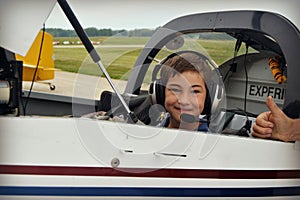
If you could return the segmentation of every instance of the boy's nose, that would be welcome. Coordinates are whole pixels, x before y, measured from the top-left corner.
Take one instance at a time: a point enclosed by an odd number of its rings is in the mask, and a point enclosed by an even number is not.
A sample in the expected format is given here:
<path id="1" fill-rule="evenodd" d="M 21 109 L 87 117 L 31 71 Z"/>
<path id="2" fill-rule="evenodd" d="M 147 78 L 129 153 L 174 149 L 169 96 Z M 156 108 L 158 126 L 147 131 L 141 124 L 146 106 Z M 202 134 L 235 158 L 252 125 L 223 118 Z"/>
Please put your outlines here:
<path id="1" fill-rule="evenodd" d="M 184 92 L 180 94 L 178 98 L 178 102 L 181 104 L 190 104 L 191 101 L 193 97 L 192 96 L 192 95 L 187 92 Z"/>

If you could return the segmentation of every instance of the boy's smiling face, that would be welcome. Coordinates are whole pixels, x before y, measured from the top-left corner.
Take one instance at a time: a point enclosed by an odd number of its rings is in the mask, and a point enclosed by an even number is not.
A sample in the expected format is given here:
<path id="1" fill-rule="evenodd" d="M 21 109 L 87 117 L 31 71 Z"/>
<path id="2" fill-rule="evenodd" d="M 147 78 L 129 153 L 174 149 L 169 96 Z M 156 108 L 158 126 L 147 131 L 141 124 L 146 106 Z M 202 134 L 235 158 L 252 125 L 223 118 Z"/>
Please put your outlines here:
<path id="1" fill-rule="evenodd" d="M 165 106 L 166 110 L 170 113 L 170 121 L 169 128 L 178 128 L 181 122 L 180 118 L 182 113 L 193 115 L 197 119 L 203 110 L 205 101 L 206 93 L 206 89 L 204 80 L 198 72 L 194 71 L 184 71 L 186 72 L 176 74 L 175 76 L 169 78 L 166 84 L 165 95 Z M 196 122 L 195 126 L 198 126 L 200 123 Z"/>

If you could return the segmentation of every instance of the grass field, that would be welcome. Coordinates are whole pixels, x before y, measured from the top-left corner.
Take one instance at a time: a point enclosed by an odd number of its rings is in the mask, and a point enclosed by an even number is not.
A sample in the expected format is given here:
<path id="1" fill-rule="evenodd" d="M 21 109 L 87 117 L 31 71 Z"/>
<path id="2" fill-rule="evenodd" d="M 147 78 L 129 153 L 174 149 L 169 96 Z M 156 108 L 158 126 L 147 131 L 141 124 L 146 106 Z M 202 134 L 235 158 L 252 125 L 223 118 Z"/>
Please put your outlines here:
<path id="1" fill-rule="evenodd" d="M 111 77 L 117 79 L 121 78 L 125 79 L 124 75 L 131 70 L 142 48 L 138 47 L 110 47 L 100 48 L 95 46 L 101 58 L 103 63 Z M 85 48 L 70 48 L 54 48 L 55 60 L 55 67 L 62 70 L 66 71 L 98 76 L 102 74 L 102 73 L 98 66 L 91 61 Z M 207 52 L 211 57 L 218 65 L 231 58 L 232 59 L 235 42 L 234 40 L 197 40 L 197 42 L 207 50 Z M 103 45 L 143 45 L 151 38 L 139 37 L 122 37 L 118 38 L 116 37 L 114 38 L 91 38 L 91 40 L 96 41 L 101 41 Z M 244 53 L 244 48 L 239 51 Z M 76 41 L 76 38 L 70 38 L 74 41 Z"/>

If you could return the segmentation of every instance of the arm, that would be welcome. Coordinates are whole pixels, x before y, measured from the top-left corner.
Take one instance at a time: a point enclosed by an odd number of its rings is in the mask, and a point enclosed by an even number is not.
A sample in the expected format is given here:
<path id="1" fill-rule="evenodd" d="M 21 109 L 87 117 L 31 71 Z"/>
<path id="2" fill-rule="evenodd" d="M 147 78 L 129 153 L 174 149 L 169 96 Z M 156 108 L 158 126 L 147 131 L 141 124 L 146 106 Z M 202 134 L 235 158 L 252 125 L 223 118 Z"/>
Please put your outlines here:
<path id="1" fill-rule="evenodd" d="M 289 141 L 293 141 L 300 140 L 300 119 L 292 119 L 285 115 L 281 109 L 276 105 L 272 99 L 272 97 L 268 97 L 266 103 L 270 111 L 262 113 L 257 117 L 256 122 L 253 127 L 253 131 L 252 135 L 255 137 L 266 138 L 276 139 L 288 142 Z"/>

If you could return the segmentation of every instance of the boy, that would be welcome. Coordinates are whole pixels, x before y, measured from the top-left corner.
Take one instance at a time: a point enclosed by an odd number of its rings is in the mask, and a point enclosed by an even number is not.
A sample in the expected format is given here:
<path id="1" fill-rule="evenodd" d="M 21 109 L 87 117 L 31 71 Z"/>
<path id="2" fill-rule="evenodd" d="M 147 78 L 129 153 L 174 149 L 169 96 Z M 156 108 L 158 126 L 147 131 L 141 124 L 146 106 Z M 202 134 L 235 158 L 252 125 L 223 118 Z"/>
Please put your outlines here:
<path id="1" fill-rule="evenodd" d="M 209 92 L 205 83 L 210 80 L 211 72 L 209 66 L 204 59 L 204 56 L 193 52 L 185 52 L 178 55 L 171 55 L 163 64 L 161 70 L 161 75 L 160 84 L 165 87 L 165 95 L 164 104 L 165 108 L 168 112 L 163 120 L 159 125 L 160 126 L 171 128 L 178 128 L 188 130 L 194 130 L 207 132 L 209 131 L 207 121 L 199 119 L 199 116 L 205 114 L 209 117 L 211 105 Z"/>

